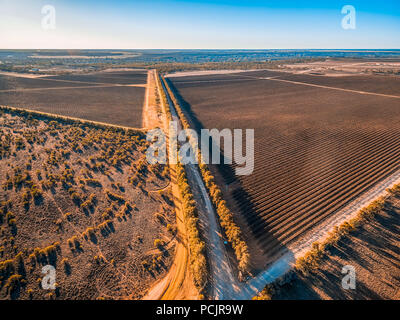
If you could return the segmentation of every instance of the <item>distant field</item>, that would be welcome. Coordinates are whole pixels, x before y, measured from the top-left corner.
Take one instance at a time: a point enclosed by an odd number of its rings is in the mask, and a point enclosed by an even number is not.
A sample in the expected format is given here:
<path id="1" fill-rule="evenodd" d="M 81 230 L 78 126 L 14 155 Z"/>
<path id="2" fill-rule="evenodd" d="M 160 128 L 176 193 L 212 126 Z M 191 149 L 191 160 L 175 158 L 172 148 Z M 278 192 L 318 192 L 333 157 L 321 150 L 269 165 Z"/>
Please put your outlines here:
<path id="1" fill-rule="evenodd" d="M 255 171 L 251 176 L 235 177 L 230 168 L 220 167 L 226 185 L 230 185 L 230 193 L 224 186 L 225 196 L 250 227 L 255 238 L 264 251 L 267 261 L 284 248 L 295 243 L 328 217 L 370 188 L 383 178 L 400 169 L 400 138 L 398 134 L 400 127 L 400 99 L 303 85 L 259 78 L 271 77 L 352 90 L 359 90 L 385 94 L 400 94 L 399 79 L 392 77 L 362 76 L 337 78 L 318 76 L 285 74 L 280 72 L 261 71 L 236 74 L 169 78 L 180 96 L 186 109 L 198 127 L 215 128 L 255 128 Z"/>
<path id="2" fill-rule="evenodd" d="M 52 79 L 73 81 L 77 81 L 94 82 L 103 83 L 126 84 L 145 84 L 147 80 L 147 71 L 124 71 L 120 72 L 103 72 L 94 74 L 76 75 L 71 75 L 48 77 L 45 79 Z"/>
<path id="3" fill-rule="evenodd" d="M 377 76 L 359 75 L 340 77 L 330 77 L 314 75 L 303 75 L 284 73 L 277 76 L 281 79 L 283 79 L 319 85 L 336 87 L 346 89 L 363 91 L 394 95 L 400 95 L 400 76 Z"/>
<path id="4" fill-rule="evenodd" d="M 34 79 L 0 76 L 0 105 L 5 105 L 61 115 L 131 127 L 142 127 L 142 112 L 144 101 L 145 87 L 147 79 L 147 71 L 127 71 L 125 72 L 105 72 L 94 74 L 56 76 Z"/>
<path id="5" fill-rule="evenodd" d="M 66 87 L 64 86 L 73 87 L 78 87 L 83 85 L 87 86 L 91 84 L 84 84 L 77 82 L 68 82 L 70 83 L 60 81 L 48 80 L 47 77 L 41 78 L 27 78 L 8 76 L 0 75 L 0 94 L 4 93 L 1 91 L 10 90 L 32 89 L 41 88 L 49 88 Z M 97 84 L 93 83 L 92 85 L 94 86 Z"/>

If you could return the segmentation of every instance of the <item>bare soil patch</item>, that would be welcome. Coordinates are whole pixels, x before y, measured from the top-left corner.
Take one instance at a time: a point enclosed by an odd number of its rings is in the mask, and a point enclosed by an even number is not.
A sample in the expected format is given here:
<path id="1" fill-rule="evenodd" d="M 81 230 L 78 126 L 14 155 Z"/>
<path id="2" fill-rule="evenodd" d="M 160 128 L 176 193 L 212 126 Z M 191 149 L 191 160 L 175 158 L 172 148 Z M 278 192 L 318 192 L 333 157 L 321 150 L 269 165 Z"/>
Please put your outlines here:
<path id="1" fill-rule="evenodd" d="M 163 113 L 161 105 L 161 100 L 156 83 L 156 75 L 155 70 L 150 70 L 148 74 L 148 80 L 146 88 L 145 101 L 143 111 L 143 116 L 142 127 L 150 129 L 158 127 L 159 128 L 163 128 Z"/>
<path id="2" fill-rule="evenodd" d="M 281 64 L 280 69 L 298 74 L 317 74 L 335 77 L 347 75 L 368 74 L 400 74 L 400 59 L 361 59 L 326 59 L 328 60 L 308 63 Z"/>
<path id="3" fill-rule="evenodd" d="M 10 72 L 0 71 L 0 75 L 10 76 L 13 77 L 30 78 L 40 78 L 50 76 L 48 75 L 38 74 L 22 73 L 14 72 Z"/>

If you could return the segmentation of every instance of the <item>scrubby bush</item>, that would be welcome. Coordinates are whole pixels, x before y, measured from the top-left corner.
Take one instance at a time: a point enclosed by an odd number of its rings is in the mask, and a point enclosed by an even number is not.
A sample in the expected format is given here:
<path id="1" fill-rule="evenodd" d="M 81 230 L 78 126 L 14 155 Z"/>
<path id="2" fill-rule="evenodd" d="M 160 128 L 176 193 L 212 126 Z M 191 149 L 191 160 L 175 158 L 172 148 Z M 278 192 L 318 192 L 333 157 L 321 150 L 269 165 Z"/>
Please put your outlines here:
<path id="1" fill-rule="evenodd" d="M 42 189 L 41 191 L 35 184 L 32 184 L 30 191 L 31 195 L 36 203 L 41 199 L 42 199 L 43 195 Z"/>
<path id="2" fill-rule="evenodd" d="M 165 219 L 164 215 L 158 212 L 156 214 L 155 212 L 155 217 L 161 224 L 165 224 Z"/>
<path id="3" fill-rule="evenodd" d="M 262 291 L 260 294 L 254 297 L 253 296 L 253 300 L 271 300 L 273 295 L 274 295 L 275 291 L 275 289 L 273 285 L 267 285 Z"/>
<path id="4" fill-rule="evenodd" d="M 72 217 L 72 213 L 68 212 L 64 214 L 64 218 L 65 218 L 69 221 L 71 221 Z"/>
<path id="5" fill-rule="evenodd" d="M 121 196 L 110 191 L 111 190 L 106 189 L 105 192 L 108 198 L 113 201 L 117 201 L 122 203 L 126 202 L 125 201 L 124 197 Z"/>
<path id="6" fill-rule="evenodd" d="M 12 292 L 18 289 L 20 286 L 26 282 L 27 281 L 23 279 L 22 275 L 16 274 L 9 277 L 5 285 L 5 287 L 8 292 Z"/>
<path id="7" fill-rule="evenodd" d="M 88 227 L 83 234 L 83 236 L 87 239 L 94 239 L 96 237 L 96 233 L 94 228 L 92 227 Z"/>
<path id="8" fill-rule="evenodd" d="M 16 150 L 26 149 L 25 148 L 25 143 L 23 138 L 21 137 L 17 137 L 15 138 L 15 142 Z"/>
<path id="9" fill-rule="evenodd" d="M 100 230 L 101 234 L 105 237 L 109 235 L 112 231 L 113 233 L 113 225 L 112 220 L 106 220 L 97 226 L 97 229 Z"/>
<path id="10" fill-rule="evenodd" d="M 69 262 L 68 258 L 63 258 L 61 262 L 62 265 L 65 273 L 68 275 L 71 273 L 71 266 Z"/>
<path id="11" fill-rule="evenodd" d="M 87 185 L 95 187 L 102 187 L 102 185 L 100 181 L 96 179 L 88 178 L 89 179 L 84 179 L 84 181 Z"/>
<path id="12" fill-rule="evenodd" d="M 21 252 L 19 252 L 15 257 L 14 259 L 17 270 L 19 273 L 23 273 L 24 271 L 24 262 L 23 253 Z"/>
<path id="13" fill-rule="evenodd" d="M 205 244 L 200 236 L 198 220 L 198 214 L 195 202 L 189 186 L 183 166 L 177 163 L 176 168 L 177 180 L 183 201 L 184 215 L 184 219 L 185 225 L 188 235 L 190 255 L 190 265 L 195 285 L 201 291 L 204 289 L 207 283 L 207 263 L 205 255 Z"/>
<path id="14" fill-rule="evenodd" d="M 388 193 L 393 195 L 397 197 L 400 196 L 400 185 L 397 185 L 393 187 L 388 189 L 387 190 Z"/>
<path id="15" fill-rule="evenodd" d="M 175 226 L 170 225 L 172 224 L 167 224 L 167 231 L 173 235 L 175 235 L 177 231 Z"/>
<path id="16" fill-rule="evenodd" d="M 78 237 L 76 236 L 74 236 L 67 240 L 69 247 L 70 245 L 71 250 L 81 250 L 82 248 L 81 249 L 81 244 Z"/>
<path id="17" fill-rule="evenodd" d="M 102 263 L 106 260 L 105 259 L 103 255 L 98 255 L 94 256 L 94 261 L 98 264 Z"/>
<path id="18" fill-rule="evenodd" d="M 160 239 L 155 239 L 154 242 L 154 246 L 157 248 L 162 248 L 164 245 L 164 241 Z"/>
<path id="19" fill-rule="evenodd" d="M 6 278 L 12 273 L 14 272 L 14 260 L 12 259 L 8 259 L 10 260 L 7 260 L 0 262 L 0 280 L 2 280 Z"/>
<path id="20" fill-rule="evenodd" d="M 92 209 L 94 207 L 96 200 L 96 196 L 95 194 L 91 194 L 85 201 L 80 204 L 80 206 L 83 210 Z"/>
<path id="21" fill-rule="evenodd" d="M 72 192 L 70 195 L 71 198 L 76 205 L 80 205 L 82 200 L 82 195 L 80 195 L 80 194 L 76 192 Z"/>

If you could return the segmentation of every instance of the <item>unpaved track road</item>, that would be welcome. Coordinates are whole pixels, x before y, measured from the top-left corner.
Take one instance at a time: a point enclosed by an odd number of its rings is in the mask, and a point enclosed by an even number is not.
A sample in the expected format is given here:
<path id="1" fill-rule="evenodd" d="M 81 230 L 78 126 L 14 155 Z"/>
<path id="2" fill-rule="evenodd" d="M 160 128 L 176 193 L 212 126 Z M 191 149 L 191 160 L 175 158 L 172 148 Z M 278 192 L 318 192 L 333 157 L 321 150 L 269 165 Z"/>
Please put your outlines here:
<path id="1" fill-rule="evenodd" d="M 143 298 L 143 300 L 170 300 L 197 299 L 198 294 L 194 288 L 193 282 L 190 275 L 189 266 L 189 251 L 187 242 L 186 229 L 183 219 L 184 219 L 179 187 L 174 180 L 176 179 L 176 173 L 173 167 L 170 167 L 172 192 L 176 209 L 177 231 L 177 243 L 175 251 L 174 261 L 167 275 L 153 286 Z M 160 99 L 163 115 L 160 126 L 164 128 L 164 132 L 168 132 L 168 125 L 166 113 L 166 107 L 164 104 L 163 99 Z M 146 110 L 154 109 L 148 106 L 149 100 L 148 95 L 146 95 L 145 109 L 143 122 L 144 127 L 148 127 L 150 123 L 154 124 L 154 122 L 146 118 Z M 154 81 L 153 85 L 157 88 L 158 92 L 161 90 L 155 80 L 156 73 L 154 70 L 149 71 L 149 78 L 151 71 Z M 149 92 L 150 86 L 147 91 L 148 94 Z M 176 116 L 174 121 L 177 121 Z"/>

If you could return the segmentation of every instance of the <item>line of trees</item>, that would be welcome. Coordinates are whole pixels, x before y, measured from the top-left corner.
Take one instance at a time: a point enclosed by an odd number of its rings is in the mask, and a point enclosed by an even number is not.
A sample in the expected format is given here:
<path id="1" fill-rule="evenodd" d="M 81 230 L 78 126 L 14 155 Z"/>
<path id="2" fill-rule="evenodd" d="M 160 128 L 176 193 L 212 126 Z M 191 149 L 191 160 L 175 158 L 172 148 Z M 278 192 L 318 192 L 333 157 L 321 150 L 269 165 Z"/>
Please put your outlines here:
<path id="1" fill-rule="evenodd" d="M 132 63 L 122 64 L 118 67 L 155 69 L 162 74 L 174 72 L 189 71 L 216 70 L 246 70 L 269 69 L 274 69 L 279 68 L 280 65 L 285 64 L 290 64 L 321 61 L 326 61 L 325 57 L 293 57 L 285 59 L 270 60 L 248 61 L 219 61 L 197 62 L 194 61 L 190 62 L 165 62 L 161 61 L 155 62 Z M 105 69 L 110 67 L 110 65 L 106 64 L 99 66 L 99 69 Z"/>
<path id="2" fill-rule="evenodd" d="M 190 264 L 193 277 L 194 283 L 200 292 L 207 286 L 207 266 L 205 250 L 205 243 L 201 238 L 199 228 L 198 213 L 195 200 L 190 188 L 184 168 L 181 164 L 177 164 L 176 167 L 177 182 L 181 193 L 184 217 L 185 226 L 188 236 L 188 240 L 190 252 Z"/>
<path id="3" fill-rule="evenodd" d="M 185 228 L 188 235 L 188 240 L 190 256 L 190 267 L 194 283 L 200 293 L 204 290 L 207 285 L 207 271 L 208 269 L 205 248 L 205 243 L 202 239 L 199 226 L 198 217 L 198 213 L 194 197 L 189 185 L 184 167 L 179 163 L 175 166 L 177 182 L 181 194 Z M 165 106 L 168 106 L 168 102 L 159 77 L 157 73 L 156 74 L 157 83 L 160 90 L 161 98 Z M 169 108 L 165 108 L 167 120 L 172 120 L 172 116 Z"/>

